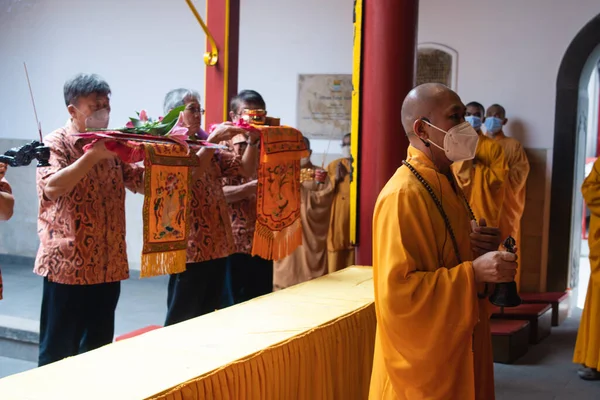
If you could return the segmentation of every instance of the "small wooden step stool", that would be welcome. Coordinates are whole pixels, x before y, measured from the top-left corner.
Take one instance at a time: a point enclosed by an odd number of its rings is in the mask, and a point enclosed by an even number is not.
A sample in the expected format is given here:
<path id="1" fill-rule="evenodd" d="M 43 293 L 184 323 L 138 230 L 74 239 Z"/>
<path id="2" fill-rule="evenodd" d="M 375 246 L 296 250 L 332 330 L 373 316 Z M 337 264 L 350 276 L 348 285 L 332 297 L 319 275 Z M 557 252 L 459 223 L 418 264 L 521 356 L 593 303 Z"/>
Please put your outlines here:
<path id="1" fill-rule="evenodd" d="M 145 333 L 158 329 L 162 328 L 162 326 L 155 325 L 151 325 L 133 331 L 119 336 L 115 338 L 115 342 L 138 336 Z"/>
<path id="2" fill-rule="evenodd" d="M 494 362 L 499 363 L 510 364 L 527 353 L 528 349 L 530 334 L 530 325 L 529 321 L 523 320 L 491 319 L 490 324 L 492 337 L 493 355 Z"/>
<path id="3" fill-rule="evenodd" d="M 563 292 L 548 292 L 544 293 L 520 293 L 520 296 L 524 304 L 551 304 L 552 308 L 552 326 L 558 326 L 564 322 L 568 315 L 570 304 L 570 298 L 569 293 Z"/>
<path id="4" fill-rule="evenodd" d="M 552 319 L 552 308 L 550 304 L 521 304 L 520 306 L 511 308 L 507 307 L 502 312 L 500 308 L 495 306 L 492 307 L 492 319 L 498 319 L 521 320 L 526 320 L 530 322 L 530 344 L 537 344 L 551 333 Z"/>

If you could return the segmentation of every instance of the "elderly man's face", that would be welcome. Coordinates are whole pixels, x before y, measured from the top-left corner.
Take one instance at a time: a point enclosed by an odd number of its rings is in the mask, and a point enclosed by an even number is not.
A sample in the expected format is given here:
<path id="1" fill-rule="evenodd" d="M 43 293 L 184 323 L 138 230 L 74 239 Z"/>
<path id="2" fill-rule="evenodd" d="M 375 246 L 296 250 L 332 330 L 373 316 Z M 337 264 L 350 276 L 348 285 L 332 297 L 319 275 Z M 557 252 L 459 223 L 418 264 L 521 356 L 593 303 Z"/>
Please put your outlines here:
<path id="1" fill-rule="evenodd" d="M 110 99 L 108 95 L 93 93 L 87 96 L 77 98 L 76 104 L 72 104 L 67 107 L 69 113 L 73 121 L 80 132 L 85 132 L 86 128 L 86 120 L 96 112 L 105 109 L 110 113 L 111 108 L 110 105 Z"/>
<path id="2" fill-rule="evenodd" d="M 201 107 L 197 99 L 188 99 L 184 101 L 185 107 L 183 118 L 184 125 L 188 128 L 189 132 L 187 132 L 191 135 L 195 134 L 200 131 L 201 124 L 202 120 L 202 115 L 204 111 Z"/>

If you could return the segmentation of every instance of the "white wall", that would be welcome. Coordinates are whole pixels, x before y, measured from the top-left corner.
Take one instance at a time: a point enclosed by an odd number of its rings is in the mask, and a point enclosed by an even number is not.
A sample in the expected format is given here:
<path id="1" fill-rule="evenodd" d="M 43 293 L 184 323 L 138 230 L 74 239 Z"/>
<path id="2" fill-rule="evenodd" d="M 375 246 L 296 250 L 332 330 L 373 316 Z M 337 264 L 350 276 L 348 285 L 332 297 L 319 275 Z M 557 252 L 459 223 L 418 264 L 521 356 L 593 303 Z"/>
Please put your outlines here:
<path id="1" fill-rule="evenodd" d="M 509 120 L 507 131 L 522 142 L 525 147 L 551 149 L 553 145 L 554 115 L 557 72 L 562 58 L 569 44 L 583 26 L 600 12 L 600 3 L 596 0 L 505 0 L 501 2 L 469 0 L 421 0 L 419 14 L 419 42 L 437 42 L 456 49 L 459 55 L 458 92 L 465 102 L 475 100 L 483 103 L 486 107 L 494 103 L 499 103 L 505 106 Z"/>
<path id="2" fill-rule="evenodd" d="M 241 0 L 240 56 L 239 73 L 239 89 L 257 89 L 266 100 L 269 114 L 282 119 L 282 124 L 296 126 L 297 79 L 299 74 L 329 74 L 352 73 L 353 18 L 353 0 L 305 0 L 301 1 L 287 0 Z M 314 153 L 313 162 L 319 165 L 322 161 L 322 153 L 327 152 L 329 140 L 310 140 Z M 339 141 L 331 141 L 327 161 L 340 157 Z"/>

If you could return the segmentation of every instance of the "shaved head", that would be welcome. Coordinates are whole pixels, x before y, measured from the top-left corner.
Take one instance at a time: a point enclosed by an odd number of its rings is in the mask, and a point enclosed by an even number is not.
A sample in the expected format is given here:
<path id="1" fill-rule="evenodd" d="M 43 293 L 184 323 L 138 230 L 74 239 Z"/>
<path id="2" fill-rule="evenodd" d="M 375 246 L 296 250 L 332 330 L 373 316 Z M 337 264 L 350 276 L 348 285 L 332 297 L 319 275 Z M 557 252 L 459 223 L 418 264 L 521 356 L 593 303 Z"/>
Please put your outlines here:
<path id="1" fill-rule="evenodd" d="M 487 118 L 488 117 L 496 117 L 501 119 L 505 119 L 506 117 L 506 112 L 504 107 L 498 104 L 492 104 L 488 109 L 486 113 Z"/>
<path id="2" fill-rule="evenodd" d="M 444 146 L 444 140 L 447 132 L 454 127 L 464 122 L 466 109 L 459 96 L 447 86 L 437 83 L 427 83 L 418 86 L 409 92 L 403 103 L 401 113 L 403 126 L 411 145 L 422 152 L 431 159 L 442 173 L 449 173 L 451 163 L 445 155 L 445 151 L 439 148 Z"/>
<path id="3" fill-rule="evenodd" d="M 414 133 L 414 122 L 419 119 L 424 118 L 431 120 L 431 115 L 433 111 L 439 108 L 441 104 L 446 102 L 451 99 L 455 99 L 458 103 L 462 104 L 458 95 L 445 85 L 437 83 L 427 83 L 418 86 L 411 90 L 406 97 L 403 103 L 401 113 L 403 126 L 407 134 Z"/>
<path id="4" fill-rule="evenodd" d="M 467 115 L 471 115 L 476 116 L 480 118 L 484 118 L 485 114 L 485 110 L 484 106 L 480 103 L 475 101 L 472 101 L 466 105 L 467 111 Z"/>

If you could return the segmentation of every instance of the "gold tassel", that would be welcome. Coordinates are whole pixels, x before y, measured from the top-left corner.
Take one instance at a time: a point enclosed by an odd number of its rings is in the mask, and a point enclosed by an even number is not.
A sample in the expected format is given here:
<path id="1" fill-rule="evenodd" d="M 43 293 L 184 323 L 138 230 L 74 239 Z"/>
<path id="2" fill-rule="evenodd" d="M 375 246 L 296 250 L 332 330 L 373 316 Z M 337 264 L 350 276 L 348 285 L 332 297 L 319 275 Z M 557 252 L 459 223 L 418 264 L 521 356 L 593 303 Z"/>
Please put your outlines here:
<path id="1" fill-rule="evenodd" d="M 184 272 L 186 269 L 186 249 L 181 250 L 162 252 L 157 252 L 142 254 L 141 265 L 141 271 L 140 276 L 141 278 L 150 277 L 168 274 L 172 274 Z"/>
<path id="2" fill-rule="evenodd" d="M 302 236 L 301 221 L 299 218 L 291 225 L 280 231 L 272 231 L 267 227 L 257 222 L 253 242 L 252 255 L 257 255 L 264 259 L 277 261 L 286 257 L 295 251 L 302 243 Z"/>

